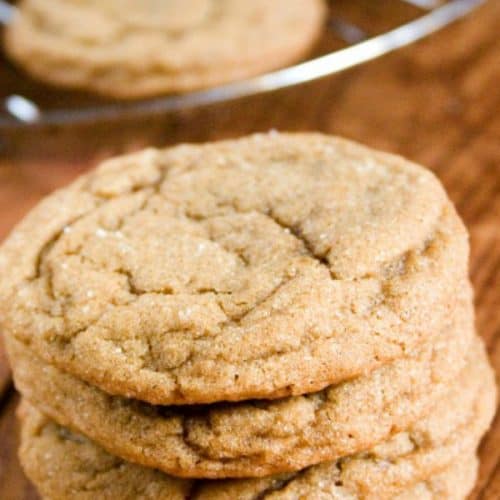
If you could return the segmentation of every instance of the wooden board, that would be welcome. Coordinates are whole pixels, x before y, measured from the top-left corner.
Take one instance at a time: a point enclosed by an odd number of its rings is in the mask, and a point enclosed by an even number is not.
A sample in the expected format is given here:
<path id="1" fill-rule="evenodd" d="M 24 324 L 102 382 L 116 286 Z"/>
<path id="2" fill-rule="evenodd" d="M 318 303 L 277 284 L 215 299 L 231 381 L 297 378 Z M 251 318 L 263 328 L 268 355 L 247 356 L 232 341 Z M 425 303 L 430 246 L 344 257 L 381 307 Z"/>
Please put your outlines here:
<path id="1" fill-rule="evenodd" d="M 469 18 L 418 44 L 346 73 L 298 88 L 212 108 L 180 117 L 170 140 L 207 140 L 273 128 L 285 130 L 316 130 L 343 135 L 382 149 L 402 154 L 433 169 L 443 182 L 470 230 L 472 247 L 471 272 L 476 292 L 478 330 L 485 339 L 494 365 L 500 371 L 500 39 L 500 1 L 491 0 Z M 33 163 L 14 165 L 7 161 L 0 164 L 0 239 L 4 236 L 16 221 L 43 195 L 73 178 L 89 165 L 44 165 Z M 0 499 L 23 500 L 38 498 L 20 470 L 16 457 L 17 441 L 14 414 L 17 397 L 12 389 L 4 390 L 8 382 L 6 364 L 0 350 L 0 393 L 4 392 L 0 414 Z M 477 486 L 471 498 L 493 500 L 500 498 L 500 416 L 481 445 L 481 471 Z"/>

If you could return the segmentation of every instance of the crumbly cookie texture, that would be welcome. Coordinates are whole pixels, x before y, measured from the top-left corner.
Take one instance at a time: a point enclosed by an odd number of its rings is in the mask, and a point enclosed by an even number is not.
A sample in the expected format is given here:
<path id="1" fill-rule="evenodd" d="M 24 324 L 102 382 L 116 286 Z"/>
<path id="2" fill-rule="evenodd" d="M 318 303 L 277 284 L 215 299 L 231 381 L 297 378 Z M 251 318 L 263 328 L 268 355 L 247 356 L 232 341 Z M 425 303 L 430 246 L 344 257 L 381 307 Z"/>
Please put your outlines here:
<path id="1" fill-rule="evenodd" d="M 453 313 L 457 296 L 466 285 L 468 246 L 466 231 L 436 178 L 430 172 L 399 157 L 376 152 L 346 140 L 315 134 L 269 134 L 204 145 L 183 145 L 161 151 L 151 150 L 107 161 L 96 170 L 44 200 L 16 228 L 0 250 L 0 290 L 1 326 L 6 336 L 14 336 L 48 362 L 107 391 L 156 404 L 190 404 L 298 395 L 317 390 L 367 372 L 382 364 L 411 353 L 438 332 Z"/>
<path id="2" fill-rule="evenodd" d="M 465 500 L 473 488 L 477 478 L 478 460 L 475 456 L 471 457 L 464 456 L 461 460 L 441 473 L 431 478 L 416 485 L 410 489 L 395 496 L 393 500 Z"/>
<path id="3" fill-rule="evenodd" d="M 22 0 L 19 5 L 19 13 L 6 31 L 5 43 L 8 54 L 28 71 L 38 78 L 54 84 L 94 91 L 118 98 L 135 98 L 170 92 L 188 91 L 244 78 L 286 65 L 302 57 L 310 48 L 322 31 L 327 10 L 323 0 L 192 0 L 144 1 L 95 0 L 82 2 L 77 0 Z"/>
<path id="4" fill-rule="evenodd" d="M 446 396 L 453 381 L 459 378 L 462 386 L 475 370 L 484 370 L 484 353 L 478 339 L 471 344 L 473 329 L 471 312 L 465 308 L 455 314 L 455 325 L 447 329 L 435 342 L 411 358 L 401 359 L 377 369 L 368 376 L 355 379 L 316 393 L 274 401 L 259 401 L 191 407 L 158 407 L 110 395 L 42 361 L 12 337 L 7 340 L 17 387 L 24 397 L 57 422 L 86 435 L 111 453 L 127 460 L 158 469 L 177 476 L 214 478 L 235 477 L 253 477 L 298 470 L 311 465 L 353 454 L 374 446 L 397 432 L 405 430 L 429 412 L 439 399 Z"/>
<path id="5" fill-rule="evenodd" d="M 390 440 L 361 454 L 314 466 L 295 473 L 256 479 L 214 481 L 182 480 L 154 470 L 131 464 L 113 456 L 86 438 L 54 423 L 28 404 L 21 409 L 22 421 L 22 440 L 20 456 L 24 468 L 44 497 L 53 500 L 97 498 L 190 499 L 202 500 L 263 499 L 361 499 L 365 500 L 445 498 L 463 498 L 458 496 L 436 496 L 438 492 L 443 495 L 449 490 L 450 482 L 442 480 L 458 468 L 463 476 L 453 475 L 458 482 L 451 491 L 457 491 L 458 485 L 467 482 L 459 491 L 469 491 L 475 476 L 475 461 L 473 457 L 478 441 L 490 423 L 495 409 L 495 387 L 492 373 L 484 359 L 477 359 L 476 368 L 454 384 L 446 398 L 440 401 L 432 414 L 421 420 L 411 429 L 393 436 Z"/>

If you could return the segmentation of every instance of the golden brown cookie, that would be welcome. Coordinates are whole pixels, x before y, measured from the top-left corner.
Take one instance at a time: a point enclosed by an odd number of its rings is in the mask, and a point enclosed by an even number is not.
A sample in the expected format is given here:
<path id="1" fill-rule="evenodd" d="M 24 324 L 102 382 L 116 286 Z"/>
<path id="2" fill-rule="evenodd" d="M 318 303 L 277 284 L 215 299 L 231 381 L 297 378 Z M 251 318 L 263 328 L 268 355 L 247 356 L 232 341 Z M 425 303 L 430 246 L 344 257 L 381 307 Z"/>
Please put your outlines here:
<path id="1" fill-rule="evenodd" d="M 465 500 L 473 488 L 476 481 L 478 465 L 478 461 L 476 456 L 464 456 L 455 464 L 439 474 L 428 479 L 397 495 L 393 500 Z"/>
<path id="2" fill-rule="evenodd" d="M 345 140 L 316 134 L 271 134 L 204 145 L 184 145 L 160 151 L 150 150 L 105 162 L 101 167 L 44 200 L 16 228 L 0 250 L 0 322 L 6 336 L 15 337 L 48 362 L 108 392 L 158 404 L 189 404 L 299 395 L 317 390 L 367 372 L 385 363 L 411 353 L 438 332 L 453 313 L 458 296 L 466 285 L 468 248 L 466 231 L 437 179 L 431 173 L 399 157 L 377 152 Z"/>
<path id="3" fill-rule="evenodd" d="M 22 440 L 20 456 L 24 469 L 45 498 L 54 500 L 95 498 L 104 499 L 189 499 L 193 500 L 276 499 L 346 499 L 381 500 L 393 498 L 461 498 L 449 496 L 429 496 L 431 492 L 444 494 L 451 470 L 475 471 L 474 451 L 480 438 L 490 423 L 495 409 L 495 389 L 492 373 L 483 360 L 477 359 L 483 369 L 483 378 L 468 378 L 465 385 L 455 384 L 449 395 L 438 403 L 435 413 L 422 420 L 412 429 L 397 435 L 387 442 L 359 455 L 320 465 L 292 474 L 255 479 L 216 481 L 194 481 L 177 479 L 157 471 L 129 463 L 114 457 L 81 435 L 73 433 L 49 420 L 26 402 L 22 411 Z M 459 478 L 454 473 L 456 487 L 472 475 L 467 474 Z M 467 479 L 467 491 L 473 485 Z"/>
<path id="4" fill-rule="evenodd" d="M 37 78 L 58 85 L 94 91 L 118 98 L 135 98 L 164 93 L 194 90 L 248 77 L 283 66 L 300 58 L 311 46 L 321 32 L 327 10 L 323 0 L 180 0 L 88 0 L 84 2 L 76 0 L 22 0 L 19 5 L 19 12 L 7 30 L 5 39 L 7 52 L 18 63 Z"/>
<path id="5" fill-rule="evenodd" d="M 370 374 L 315 393 L 276 401 L 260 401 L 192 407 L 158 407 L 110 395 L 41 361 L 20 343 L 11 338 L 8 342 L 16 385 L 24 397 L 57 422 L 86 435 L 111 453 L 133 462 L 160 469 L 171 474 L 188 477 L 222 478 L 227 477 L 251 477 L 298 470 L 310 465 L 356 453 L 374 446 L 397 432 L 405 430 L 429 412 L 438 399 L 446 396 L 457 377 L 463 386 L 468 378 L 478 376 L 487 369 L 480 340 L 475 340 L 471 348 L 472 318 L 469 310 L 456 315 L 456 324 L 415 356 L 388 364 Z M 468 363 L 462 371 L 467 357 Z"/>

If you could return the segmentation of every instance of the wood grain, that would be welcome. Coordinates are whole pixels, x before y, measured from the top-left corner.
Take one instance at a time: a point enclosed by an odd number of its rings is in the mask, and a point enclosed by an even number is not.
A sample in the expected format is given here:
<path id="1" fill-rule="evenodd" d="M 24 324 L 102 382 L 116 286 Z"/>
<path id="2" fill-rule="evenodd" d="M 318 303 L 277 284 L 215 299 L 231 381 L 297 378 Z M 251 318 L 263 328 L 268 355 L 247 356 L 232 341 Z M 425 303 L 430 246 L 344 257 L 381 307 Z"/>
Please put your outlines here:
<path id="1" fill-rule="evenodd" d="M 498 373 L 500 369 L 500 50 L 500 1 L 491 0 L 469 18 L 418 44 L 346 73 L 298 88 L 187 113 L 177 117 L 164 142 L 209 140 L 273 128 L 287 130 L 316 130 L 343 135 L 379 148 L 404 155 L 433 169 L 443 182 L 470 231 L 472 248 L 471 273 L 476 292 L 477 328 L 487 343 L 490 355 Z M 20 165 L 7 161 L 0 165 L 0 239 L 40 197 L 66 182 L 88 167 L 88 163 L 50 164 L 32 162 Z M 14 413 L 17 397 L 11 388 L 3 396 L 0 417 L 0 498 L 8 500 L 34 500 L 36 495 L 23 476 L 16 459 L 16 439 Z M 481 464 L 480 477 L 471 499 L 496 500 L 500 497 L 500 418 L 498 415 L 492 428 L 480 447 Z M 6 365 L 0 350 L 0 393 L 9 385 Z"/>

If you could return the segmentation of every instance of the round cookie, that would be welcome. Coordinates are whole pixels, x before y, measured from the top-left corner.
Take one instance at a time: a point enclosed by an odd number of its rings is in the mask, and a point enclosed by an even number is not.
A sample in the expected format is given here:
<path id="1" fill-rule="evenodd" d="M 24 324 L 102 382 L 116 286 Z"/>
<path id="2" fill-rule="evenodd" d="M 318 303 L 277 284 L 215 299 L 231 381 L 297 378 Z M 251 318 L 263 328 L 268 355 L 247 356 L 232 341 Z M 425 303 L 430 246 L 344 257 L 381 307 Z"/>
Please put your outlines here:
<path id="1" fill-rule="evenodd" d="M 195 90 L 256 75 L 291 63 L 305 54 L 321 33 L 326 15 L 326 9 L 323 0 L 217 0 L 150 0 L 146 1 L 96 0 L 83 2 L 75 0 L 23 0 L 19 5 L 19 13 L 6 31 L 5 46 L 10 57 L 39 79 L 58 85 L 93 91 L 118 98 L 139 98 L 164 93 Z"/>
<path id="2" fill-rule="evenodd" d="M 427 494 L 438 488 L 443 493 L 442 479 L 429 477 L 451 474 L 446 469 L 467 468 L 481 435 L 488 427 L 495 409 L 493 376 L 486 364 L 482 363 L 484 379 L 467 379 L 467 385 L 461 388 L 457 383 L 448 397 L 439 402 L 436 413 L 420 421 L 414 429 L 395 436 L 389 441 L 363 454 L 333 462 L 317 465 L 296 473 L 250 480 L 203 481 L 181 480 L 154 470 L 131 464 L 112 456 L 84 437 L 59 426 L 45 417 L 27 403 L 22 410 L 22 438 L 20 457 L 24 468 L 44 497 L 56 500 L 70 499 L 101 498 L 188 499 L 195 500 L 269 499 L 324 498 L 379 500 L 394 498 L 433 498 Z"/>
<path id="3" fill-rule="evenodd" d="M 312 392 L 361 374 L 414 351 L 441 329 L 452 313 L 467 279 L 468 241 L 466 231 L 436 178 L 429 172 L 401 158 L 373 151 L 348 141 L 317 134 L 270 134 L 204 145 L 186 145 L 159 151 L 151 150 L 105 162 L 101 167 L 43 201 L 13 232 L 0 251 L 0 288 L 1 326 L 6 336 L 16 337 L 46 361 L 110 393 L 158 404 L 190 404 L 263 398 L 268 399 Z"/>
<path id="4" fill-rule="evenodd" d="M 309 465 L 353 454 L 373 446 L 399 431 L 405 430 L 430 410 L 433 404 L 448 393 L 450 384 L 458 377 L 462 386 L 467 382 L 462 379 L 484 369 L 484 353 L 478 339 L 471 347 L 472 315 L 457 313 L 455 325 L 447 329 L 435 343 L 411 358 L 398 360 L 360 378 L 311 394 L 274 401 L 257 401 L 196 407 L 158 407 L 110 395 L 43 362 L 10 337 L 7 342 L 17 388 L 25 397 L 58 423 L 84 434 L 112 453 L 130 461 L 153 467 L 178 476 L 215 478 L 264 476 L 274 473 L 299 470 Z M 470 360 L 462 374 L 466 356 Z"/>

